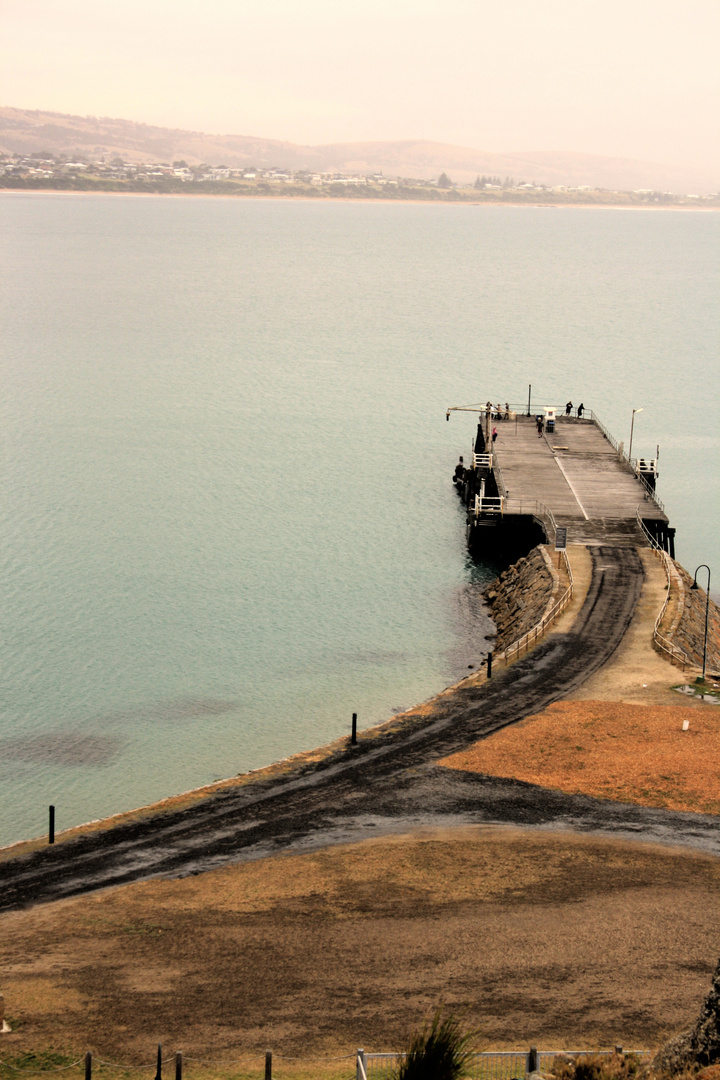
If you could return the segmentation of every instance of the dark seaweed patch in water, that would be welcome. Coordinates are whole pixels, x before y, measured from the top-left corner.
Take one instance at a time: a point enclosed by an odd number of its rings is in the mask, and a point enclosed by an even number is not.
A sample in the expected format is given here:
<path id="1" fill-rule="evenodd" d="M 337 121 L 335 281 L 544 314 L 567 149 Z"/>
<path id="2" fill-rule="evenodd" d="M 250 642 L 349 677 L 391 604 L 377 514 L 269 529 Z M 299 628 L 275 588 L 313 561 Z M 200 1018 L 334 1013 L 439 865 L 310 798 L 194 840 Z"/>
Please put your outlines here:
<path id="1" fill-rule="evenodd" d="M 5 759 L 38 763 L 50 763 L 68 766 L 81 765 L 100 766 L 110 764 L 121 749 L 121 741 L 111 736 L 75 733 L 54 732 L 41 735 L 0 739 L 0 759 Z"/>
<path id="2" fill-rule="evenodd" d="M 189 698 L 171 699 L 171 700 L 146 706 L 140 706 L 135 710 L 120 711 L 89 717 L 87 722 L 93 726 L 100 722 L 110 724 L 118 724 L 139 721 L 152 721 L 169 722 L 193 720 L 205 717 L 222 715 L 238 710 L 240 703 L 236 701 L 208 698 Z"/>

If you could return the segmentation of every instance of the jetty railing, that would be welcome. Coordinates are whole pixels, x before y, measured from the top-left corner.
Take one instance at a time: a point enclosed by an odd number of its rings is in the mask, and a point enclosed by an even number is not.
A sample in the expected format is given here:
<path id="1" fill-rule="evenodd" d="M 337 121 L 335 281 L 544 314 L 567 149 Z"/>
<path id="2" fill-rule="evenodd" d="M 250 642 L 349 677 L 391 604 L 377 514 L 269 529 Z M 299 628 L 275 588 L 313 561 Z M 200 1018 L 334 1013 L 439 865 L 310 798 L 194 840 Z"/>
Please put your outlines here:
<path id="1" fill-rule="evenodd" d="M 615 438 L 593 410 L 590 410 L 590 418 L 617 452 L 619 457 L 626 463 L 643 488 L 645 496 L 652 499 L 661 511 L 665 514 L 665 506 L 638 468 L 638 458 L 631 459 Z"/>
<path id="2" fill-rule="evenodd" d="M 661 634 L 660 627 L 665 616 L 671 595 L 671 570 L 672 560 L 645 526 L 640 514 L 640 506 L 637 507 L 636 516 L 641 530 L 650 547 L 663 564 L 666 576 L 666 596 L 660 612 L 654 624 L 653 639 L 660 649 L 670 657 L 671 661 L 679 663 L 684 670 L 687 664 L 692 664 L 691 659 L 677 646 L 668 638 Z"/>
<path id="3" fill-rule="evenodd" d="M 473 468 L 484 468 L 493 469 L 493 455 L 488 453 L 478 454 L 473 452 Z"/>
<path id="4" fill-rule="evenodd" d="M 513 660 L 526 653 L 542 638 L 548 629 L 565 609 L 572 599 L 574 591 L 574 581 L 570 564 L 566 551 L 564 549 L 560 554 L 564 562 L 569 582 L 568 586 L 561 596 L 539 622 L 524 635 L 498 655 L 497 660 L 503 660 L 506 666 Z"/>

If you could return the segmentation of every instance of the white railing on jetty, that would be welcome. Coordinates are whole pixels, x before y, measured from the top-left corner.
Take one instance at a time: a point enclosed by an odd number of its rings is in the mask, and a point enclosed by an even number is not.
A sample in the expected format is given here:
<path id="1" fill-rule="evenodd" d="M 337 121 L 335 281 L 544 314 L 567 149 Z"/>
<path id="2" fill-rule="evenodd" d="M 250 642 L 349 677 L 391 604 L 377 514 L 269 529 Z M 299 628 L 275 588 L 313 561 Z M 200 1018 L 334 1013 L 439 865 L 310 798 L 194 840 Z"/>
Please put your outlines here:
<path id="1" fill-rule="evenodd" d="M 473 469 L 484 468 L 492 469 L 493 465 L 493 455 L 488 453 L 482 454 L 477 454 L 473 452 Z"/>
<path id="2" fill-rule="evenodd" d="M 512 661 L 525 653 L 538 642 L 565 609 L 573 598 L 574 588 L 574 581 L 570 563 L 565 549 L 560 553 L 564 562 L 569 582 L 568 586 L 560 597 L 535 627 L 532 628 L 518 640 L 507 647 L 502 653 L 498 654 L 497 660 L 504 660 L 506 666 Z"/>

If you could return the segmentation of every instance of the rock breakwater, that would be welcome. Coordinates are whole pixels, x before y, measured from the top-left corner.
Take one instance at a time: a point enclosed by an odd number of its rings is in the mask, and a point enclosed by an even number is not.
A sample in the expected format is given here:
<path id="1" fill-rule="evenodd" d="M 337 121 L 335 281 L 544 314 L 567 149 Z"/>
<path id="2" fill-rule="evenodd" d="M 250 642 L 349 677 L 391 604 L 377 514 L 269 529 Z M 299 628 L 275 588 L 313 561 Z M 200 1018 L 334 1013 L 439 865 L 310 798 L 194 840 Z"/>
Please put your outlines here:
<path id="1" fill-rule="evenodd" d="M 490 608 L 491 616 L 497 629 L 496 650 L 503 650 L 537 625 L 551 605 L 560 586 L 558 574 L 544 545 L 537 545 L 528 555 L 509 566 L 485 592 L 485 598 Z"/>

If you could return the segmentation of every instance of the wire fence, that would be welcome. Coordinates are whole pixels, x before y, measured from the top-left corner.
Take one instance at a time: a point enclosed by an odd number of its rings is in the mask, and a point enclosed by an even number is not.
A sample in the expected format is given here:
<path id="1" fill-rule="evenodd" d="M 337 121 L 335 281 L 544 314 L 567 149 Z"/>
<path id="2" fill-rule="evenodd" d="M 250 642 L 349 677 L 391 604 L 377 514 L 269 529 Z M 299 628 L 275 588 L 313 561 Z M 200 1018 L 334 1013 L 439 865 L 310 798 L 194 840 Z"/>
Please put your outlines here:
<path id="1" fill-rule="evenodd" d="M 84 1073 L 86 1080 L 91 1080 L 94 1071 L 101 1074 L 111 1070 L 123 1073 L 155 1072 L 155 1080 L 177 1080 L 210 1070 L 215 1074 L 220 1070 L 270 1080 L 283 1074 L 298 1067 L 305 1071 L 308 1067 L 320 1066 L 325 1073 L 334 1067 L 349 1080 L 391 1080 L 405 1054 L 396 1052 L 366 1052 L 361 1049 L 355 1053 L 336 1056 L 318 1057 L 275 1055 L 269 1051 L 240 1056 L 231 1060 L 208 1060 L 179 1052 L 164 1055 L 159 1045 L 155 1060 L 144 1064 L 114 1062 L 95 1056 L 89 1052 L 74 1061 L 65 1061 L 60 1054 L 20 1054 L 16 1062 L 0 1059 L 0 1073 L 12 1077 L 51 1076 L 76 1070 L 76 1074 Z M 468 1064 L 466 1075 L 467 1080 L 524 1080 L 533 1071 L 550 1072 L 556 1058 L 607 1057 L 623 1053 L 623 1047 L 617 1046 L 612 1050 L 537 1050 L 486 1051 L 473 1054 Z M 624 1052 L 641 1060 L 650 1058 L 651 1051 L 644 1049 Z"/>

